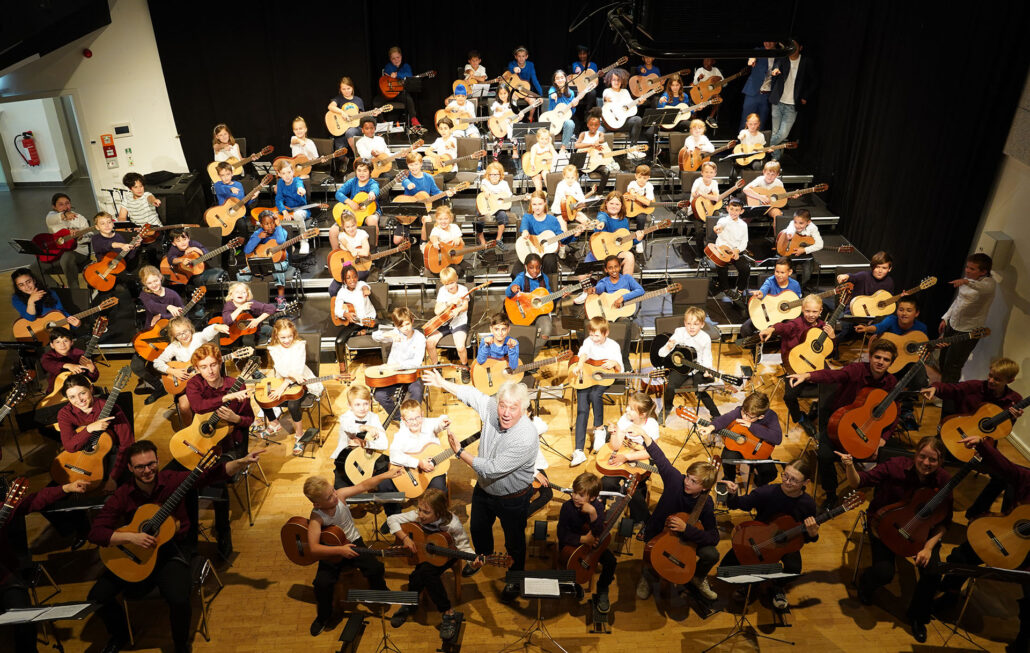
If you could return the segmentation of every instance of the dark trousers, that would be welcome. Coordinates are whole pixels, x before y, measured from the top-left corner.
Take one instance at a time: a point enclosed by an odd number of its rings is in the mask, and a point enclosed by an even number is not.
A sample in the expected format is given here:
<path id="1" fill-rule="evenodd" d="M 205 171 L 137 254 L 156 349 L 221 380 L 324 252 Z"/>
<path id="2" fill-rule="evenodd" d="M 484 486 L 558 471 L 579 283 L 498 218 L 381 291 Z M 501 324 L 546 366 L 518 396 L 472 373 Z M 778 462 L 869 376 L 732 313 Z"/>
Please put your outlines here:
<path id="1" fill-rule="evenodd" d="M 163 393 L 162 375 L 157 371 L 152 362 L 147 361 L 138 354 L 133 354 L 130 363 L 130 368 L 135 375 L 140 379 L 156 389 L 162 389 Z"/>
<path id="2" fill-rule="evenodd" d="M 129 591 L 131 595 L 141 597 L 146 595 L 156 586 L 167 603 L 171 632 L 176 651 L 186 651 L 189 643 L 189 630 L 191 619 L 191 605 L 190 598 L 192 583 L 188 558 L 191 553 L 188 547 L 181 548 L 173 541 L 163 546 L 158 553 L 155 569 L 147 579 L 138 583 L 128 583 L 108 571 L 103 572 L 89 592 L 87 600 L 102 605 L 98 611 L 111 637 L 127 642 L 129 638 L 128 624 L 123 609 L 115 599 L 120 592 Z"/>
<path id="3" fill-rule="evenodd" d="M 838 444 L 831 441 L 825 429 L 820 429 L 819 436 L 818 458 L 817 465 L 820 484 L 824 491 L 827 498 L 833 498 L 837 497 L 838 478 L 835 464 L 839 459 L 835 451 L 845 452 L 843 448 Z"/>
<path id="4" fill-rule="evenodd" d="M 533 515 L 540 510 L 546 507 L 553 498 L 554 494 L 553 489 L 549 486 L 540 485 L 541 487 L 530 492 L 530 501 L 527 508 L 527 517 Z M 546 477 L 546 473 L 540 471 L 540 473 Z"/>
<path id="5" fill-rule="evenodd" d="M 344 558 L 338 561 L 330 560 L 321 560 L 318 565 L 313 584 L 317 608 L 317 617 L 325 622 L 333 616 L 333 597 L 335 586 L 342 570 L 350 568 L 357 568 L 367 581 L 370 589 L 384 591 L 388 590 L 384 579 L 385 568 L 382 562 L 371 554 L 363 553 L 354 558 Z M 364 541 L 360 538 L 352 544 L 358 547 L 365 547 Z"/>
<path id="6" fill-rule="evenodd" d="M 428 487 L 446 491 L 447 487 L 445 474 L 441 474 L 430 479 Z M 392 480 L 388 479 L 381 482 L 376 490 L 379 492 L 397 492 L 397 487 Z M 384 505 L 384 511 L 386 515 L 393 515 L 401 512 L 401 504 L 392 503 L 388 503 Z"/>
<path id="7" fill-rule="evenodd" d="M 804 414 L 801 409 L 799 401 L 804 385 L 800 384 L 796 386 L 792 386 L 788 378 L 784 383 L 783 401 L 788 410 L 791 420 L 796 423 L 801 422 L 804 418 Z"/>
<path id="8" fill-rule="evenodd" d="M 285 402 L 287 411 L 294 423 L 300 423 L 303 416 L 303 412 L 301 406 L 303 398 L 292 400 Z M 268 422 L 274 421 L 276 418 L 275 414 L 272 408 L 263 408 L 262 411 L 265 417 Z"/>
<path id="9" fill-rule="evenodd" d="M 420 593 L 423 589 L 427 591 L 431 600 L 439 611 L 443 613 L 451 609 L 452 605 L 442 582 L 442 575 L 453 563 L 453 559 L 441 566 L 437 566 L 427 562 L 420 562 L 409 575 L 409 584 L 408 591 Z"/>
<path id="10" fill-rule="evenodd" d="M 802 571 L 802 557 L 800 551 L 786 553 L 780 560 L 783 566 L 783 572 L 793 574 L 800 574 Z M 737 566 L 741 564 L 732 547 L 723 558 L 719 566 Z M 782 591 L 788 584 L 791 579 L 776 579 L 769 582 L 775 587 Z"/>
<path id="11" fill-rule="evenodd" d="M 677 371 L 670 370 L 665 387 L 663 398 L 663 405 L 666 415 L 672 410 L 675 398 L 676 390 L 686 385 L 694 385 L 701 381 L 700 373 L 693 373 L 689 375 L 685 375 Z M 709 412 L 711 416 L 715 417 L 721 414 L 712 397 L 707 391 L 700 391 L 696 393 L 698 398 Z"/>
<path id="12" fill-rule="evenodd" d="M 378 107 L 390 104 L 394 107 L 394 110 L 401 105 L 403 105 L 408 115 L 409 122 L 416 117 L 416 110 L 414 100 L 411 94 L 407 93 L 406 91 L 402 91 L 399 95 L 391 99 L 381 95 L 377 95 L 374 99 L 373 106 Z"/>
<path id="13" fill-rule="evenodd" d="M 990 480 L 967 510 L 965 515 L 971 519 L 991 511 L 992 506 L 997 498 L 1004 493 L 1004 497 L 1001 508 L 1003 513 L 1009 512 L 1015 505 L 1016 501 L 1015 486 L 1011 479 L 998 475 L 990 474 L 990 468 L 983 469 L 990 475 Z"/>
<path id="14" fill-rule="evenodd" d="M 356 322 L 343 326 L 341 326 L 336 337 L 335 345 L 337 360 L 340 364 L 345 366 L 346 362 L 346 342 L 352 337 L 362 330 L 368 328 Z"/>
<path id="15" fill-rule="evenodd" d="M 610 549 L 605 549 L 599 559 L 599 563 L 601 570 L 595 588 L 595 594 L 606 594 L 610 586 L 614 579 L 617 561 Z"/>
<path id="16" fill-rule="evenodd" d="M 650 512 L 648 506 L 648 489 L 645 476 L 638 484 L 633 496 L 631 497 L 628 505 L 630 518 L 636 525 L 647 521 L 650 516 Z M 624 492 L 628 489 L 622 478 L 613 476 L 602 476 L 602 490 L 614 492 Z"/>
<path id="17" fill-rule="evenodd" d="M 736 479 L 736 471 L 738 467 L 744 467 L 745 477 L 752 473 L 753 469 L 755 485 L 760 486 L 765 485 L 775 480 L 777 476 L 777 470 L 775 464 L 769 463 L 754 465 L 746 465 L 740 466 L 728 463 L 727 461 L 741 460 L 745 457 L 738 452 L 724 447 L 721 455 L 723 462 L 724 478 L 729 479 Z"/>
<path id="18" fill-rule="evenodd" d="M 66 279 L 67 288 L 77 289 L 81 287 L 79 278 L 82 271 L 91 259 L 86 255 L 79 253 L 73 249 L 63 253 L 59 260 L 60 267 Z"/>
<path id="19" fill-rule="evenodd" d="M 717 276 L 719 281 L 720 287 L 724 291 L 730 289 L 729 276 L 729 267 L 732 266 L 736 269 L 738 274 L 735 286 L 737 290 L 742 292 L 747 289 L 750 272 L 750 265 L 746 259 L 742 257 L 732 261 L 727 266 L 716 267 Z"/>
<path id="20" fill-rule="evenodd" d="M 947 383 L 956 383 L 960 380 L 963 367 L 980 340 L 971 339 L 954 343 L 940 350 L 939 359 L 942 382 Z M 947 324 L 943 336 L 948 337 L 965 333 L 956 330 Z M 955 411 L 946 403 L 943 410 L 947 414 Z"/>
<path id="21" fill-rule="evenodd" d="M 518 571 L 525 570 L 526 545 L 525 532 L 528 516 L 528 509 L 530 496 L 529 492 L 516 497 L 501 497 L 488 494 L 477 484 L 473 494 L 470 512 L 469 529 L 473 545 L 477 554 L 488 555 L 494 552 L 493 524 L 496 519 L 500 520 L 505 542 L 505 549 L 514 561 L 511 569 Z"/>
<path id="22" fill-rule="evenodd" d="M 750 318 L 748 318 L 741 326 L 740 331 L 738 335 L 738 339 L 743 339 L 758 333 L 758 330 Z"/>
<path id="23" fill-rule="evenodd" d="M 7 583 L 0 587 L 0 612 L 15 609 L 31 607 L 29 592 L 26 587 L 19 582 L 13 582 L 12 578 Z M 27 623 L 9 627 L 13 635 L 14 653 L 37 653 L 37 630 L 34 623 Z M 10 637 L 10 633 L 3 638 Z"/>
<path id="24" fill-rule="evenodd" d="M 933 550 L 929 564 L 919 571 L 919 577 L 906 613 L 908 618 L 926 623 L 929 621 L 932 608 L 932 599 L 936 589 L 939 576 L 940 554 L 940 543 Z M 870 593 L 875 590 L 888 584 L 893 580 L 896 569 L 896 556 L 873 532 L 867 532 L 870 540 L 872 563 L 860 576 L 858 582 L 861 589 Z"/>
<path id="25" fill-rule="evenodd" d="M 395 411 L 395 406 L 399 405 L 395 402 L 394 393 L 399 389 L 403 389 L 402 397 L 401 401 L 408 398 L 413 399 L 418 402 L 422 402 L 424 389 L 421 379 L 416 379 L 412 384 L 398 384 L 374 389 L 373 395 L 375 399 L 385 410 L 388 418 L 387 423 L 391 420 L 399 421 L 399 411 Z"/>
<path id="26" fill-rule="evenodd" d="M 549 253 L 542 256 L 542 265 L 541 269 L 544 274 L 553 274 L 558 272 L 558 259 L 557 254 Z M 525 270 L 524 264 L 516 258 L 513 262 L 511 268 L 512 279 Z"/>
<path id="27" fill-rule="evenodd" d="M 603 425 L 603 395 L 605 386 L 594 386 L 589 388 L 577 390 L 577 411 L 575 431 L 575 449 L 583 450 L 586 443 L 587 422 L 591 408 L 593 409 L 593 424 L 595 428 Z"/>

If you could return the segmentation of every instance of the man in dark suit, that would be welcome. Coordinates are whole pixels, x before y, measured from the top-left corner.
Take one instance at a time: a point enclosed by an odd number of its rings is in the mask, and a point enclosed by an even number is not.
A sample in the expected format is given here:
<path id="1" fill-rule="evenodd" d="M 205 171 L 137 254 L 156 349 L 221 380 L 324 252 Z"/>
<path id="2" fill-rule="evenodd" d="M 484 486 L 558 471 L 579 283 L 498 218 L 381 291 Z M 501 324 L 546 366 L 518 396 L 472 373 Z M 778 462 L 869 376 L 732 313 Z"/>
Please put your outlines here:
<path id="1" fill-rule="evenodd" d="M 771 92 L 768 96 L 772 115 L 772 130 L 770 145 L 774 146 L 786 141 L 797 117 L 798 108 L 807 104 L 815 84 L 815 77 L 810 56 L 802 57 L 802 47 L 796 40 L 792 42 L 795 49 L 790 56 L 777 59 L 771 72 L 772 80 Z M 779 160 L 783 150 L 777 150 L 772 153 L 773 160 Z"/>
<path id="2" fill-rule="evenodd" d="M 752 67 L 751 73 L 745 82 L 742 92 L 745 96 L 743 104 L 739 129 L 744 130 L 747 116 L 752 113 L 758 114 L 760 121 L 760 129 L 768 126 L 770 110 L 769 99 L 771 91 L 771 81 L 770 72 L 775 67 L 773 58 L 769 56 L 756 56 L 748 60 L 748 65 Z M 776 42 L 768 41 L 763 43 L 764 51 L 773 50 L 776 46 Z"/>

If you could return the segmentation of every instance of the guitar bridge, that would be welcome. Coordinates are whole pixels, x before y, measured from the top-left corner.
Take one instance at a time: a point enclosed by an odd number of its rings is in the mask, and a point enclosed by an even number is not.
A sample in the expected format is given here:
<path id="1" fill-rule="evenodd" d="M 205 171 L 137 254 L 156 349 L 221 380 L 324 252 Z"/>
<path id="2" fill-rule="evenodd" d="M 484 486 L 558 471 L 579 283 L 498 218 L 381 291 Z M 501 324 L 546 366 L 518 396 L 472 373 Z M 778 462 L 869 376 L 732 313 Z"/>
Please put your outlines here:
<path id="1" fill-rule="evenodd" d="M 675 565 L 681 568 L 685 567 L 684 563 L 677 558 L 673 555 L 667 552 L 663 552 L 663 556 Z"/>
<path id="2" fill-rule="evenodd" d="M 870 438 L 866 435 L 861 427 L 853 423 L 852 426 L 863 442 L 868 443 Z"/>
<path id="3" fill-rule="evenodd" d="M 987 530 L 986 533 L 987 536 L 991 542 L 998 550 L 1002 555 L 1008 556 L 1009 552 L 1004 545 L 996 536 L 991 530 Z"/>
<path id="4" fill-rule="evenodd" d="M 137 556 L 129 549 L 123 545 L 117 545 L 116 548 L 118 549 L 128 558 L 135 564 L 142 564 L 142 560 Z"/>
<path id="5" fill-rule="evenodd" d="M 68 464 L 62 466 L 72 472 L 86 476 L 92 476 L 92 473 L 82 468 L 72 465 L 66 465 Z"/>

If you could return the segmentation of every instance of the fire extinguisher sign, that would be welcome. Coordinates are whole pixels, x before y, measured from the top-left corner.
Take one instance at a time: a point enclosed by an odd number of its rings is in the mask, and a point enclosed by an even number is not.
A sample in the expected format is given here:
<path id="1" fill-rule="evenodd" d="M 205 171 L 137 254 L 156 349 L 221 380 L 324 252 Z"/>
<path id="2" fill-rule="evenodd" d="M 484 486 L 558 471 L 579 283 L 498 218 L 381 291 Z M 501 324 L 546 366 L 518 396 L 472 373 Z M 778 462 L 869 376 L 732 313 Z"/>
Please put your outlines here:
<path id="1" fill-rule="evenodd" d="M 41 162 L 35 142 L 31 131 L 27 131 L 14 136 L 14 144 L 17 152 L 28 166 L 39 166 Z"/>

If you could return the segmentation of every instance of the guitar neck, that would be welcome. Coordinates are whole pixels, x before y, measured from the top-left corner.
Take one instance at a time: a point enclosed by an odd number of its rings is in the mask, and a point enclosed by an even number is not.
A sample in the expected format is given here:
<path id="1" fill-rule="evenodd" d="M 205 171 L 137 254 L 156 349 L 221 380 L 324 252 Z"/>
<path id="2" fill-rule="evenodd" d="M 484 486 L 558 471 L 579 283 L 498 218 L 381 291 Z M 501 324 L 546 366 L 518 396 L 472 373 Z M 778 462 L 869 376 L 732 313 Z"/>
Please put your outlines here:
<path id="1" fill-rule="evenodd" d="M 1003 410 L 996 415 L 986 420 L 985 425 L 988 430 L 992 430 L 1005 421 L 1008 420 L 1015 422 L 1016 418 L 1009 410 Z M 1020 401 L 1013 404 L 1012 408 L 1019 409 L 1023 409 L 1030 405 L 1030 396 L 1024 398 Z"/>
<path id="2" fill-rule="evenodd" d="M 549 303 L 567 295 L 575 291 L 580 290 L 592 284 L 592 279 L 588 279 L 578 284 L 573 285 L 548 294 L 540 298 L 541 303 Z"/>
<path id="3" fill-rule="evenodd" d="M 295 237 L 287 240 L 281 244 L 270 249 L 268 253 L 278 253 L 299 242 L 307 237 L 306 233 Z"/>
<path id="4" fill-rule="evenodd" d="M 97 306 L 90 309 L 88 309 L 72 316 L 70 316 L 80 320 L 87 317 L 106 309 L 106 307 L 102 306 Z M 54 326 L 63 326 L 69 323 L 69 318 L 65 318 L 54 322 Z"/>
<path id="5" fill-rule="evenodd" d="M 916 518 L 924 520 L 929 518 L 936 509 L 954 490 L 963 479 L 981 462 L 981 457 L 977 455 L 952 476 L 949 480 L 916 514 Z"/>
<path id="6" fill-rule="evenodd" d="M 649 299 L 673 292 L 673 288 L 667 287 L 659 290 L 651 291 L 633 299 L 623 302 L 623 306 L 630 304 L 637 303 Z"/>
<path id="7" fill-rule="evenodd" d="M 431 543 L 427 543 L 423 546 L 427 554 L 436 556 L 437 555 L 445 556 L 449 558 L 458 558 L 469 561 L 473 561 L 477 558 L 477 554 L 464 552 L 459 550 L 443 547 Z"/>
<path id="8" fill-rule="evenodd" d="M 545 366 L 551 364 L 559 362 L 563 359 L 562 355 L 552 357 L 520 365 L 513 370 L 512 373 L 519 373 L 534 370 Z"/>
<path id="9" fill-rule="evenodd" d="M 155 534 L 163 523 L 175 510 L 180 502 L 195 485 L 205 470 L 198 466 L 192 470 L 173 493 L 162 505 L 155 515 L 151 519 L 147 520 L 151 525 Z"/>
<path id="10" fill-rule="evenodd" d="M 235 247 L 233 244 L 227 244 L 213 250 L 195 260 L 193 264 L 205 262 Z M 192 309 L 192 303 L 190 307 Z"/>
<path id="11" fill-rule="evenodd" d="M 102 421 L 110 417 L 116 404 L 118 398 L 122 390 L 128 379 L 121 386 L 115 384 L 105 401 L 105 404 L 96 421 Z M 106 431 L 98 431 L 91 436 L 88 442 L 87 448 L 91 450 L 98 444 L 100 436 Z"/>
<path id="12" fill-rule="evenodd" d="M 127 255 L 131 251 L 141 244 L 142 240 L 143 239 L 138 236 L 128 243 L 129 247 L 120 251 L 108 264 L 107 268 L 107 272 L 109 272 L 115 268 Z"/>
<path id="13" fill-rule="evenodd" d="M 89 359 L 95 354 L 99 344 L 99 340 L 102 334 L 103 333 L 94 333 L 88 342 L 84 351 L 83 357 Z M 188 313 L 188 308 L 183 311 Z"/>
<path id="14" fill-rule="evenodd" d="M 431 460 L 435 466 L 447 460 L 455 455 L 454 449 L 448 448 L 434 456 Z M 480 433 L 477 433 L 460 442 L 460 447 L 463 448 L 468 446 L 477 441 L 480 437 Z"/>
<path id="15" fill-rule="evenodd" d="M 374 196 L 370 196 L 363 201 L 360 205 L 363 210 L 365 208 L 374 201 L 387 196 L 390 189 L 407 176 L 399 174 L 394 176 L 395 177 L 385 183 L 380 185 L 380 192 Z"/>
<path id="16" fill-rule="evenodd" d="M 600 533 L 597 536 L 594 545 L 595 550 L 603 542 L 605 538 L 611 531 L 619 520 L 627 507 L 636 489 L 638 479 L 634 478 L 632 484 L 623 497 L 614 502 L 605 515 L 605 521 Z"/>
<path id="17" fill-rule="evenodd" d="M 831 315 L 827 323 L 836 330 L 839 322 L 844 310 L 848 303 L 841 298 Z M 824 331 L 823 335 L 826 335 Z"/>
<path id="18" fill-rule="evenodd" d="M 399 246 L 370 255 L 369 260 L 373 261 L 401 252 L 409 247 L 405 245 Z"/>
<path id="19" fill-rule="evenodd" d="M 802 306 L 803 302 L 803 298 L 798 299 L 783 303 L 784 308 L 788 310 Z M 815 296 L 821 299 L 827 298 L 835 294 L 836 290 L 834 289 L 829 289 L 829 290 L 816 294 Z M 774 298 L 776 296 L 770 296 Z"/>
<path id="20" fill-rule="evenodd" d="M 74 240 L 86 235 L 91 234 L 97 231 L 97 227 L 89 227 L 70 232 L 69 234 L 58 239 L 57 243 L 62 245 L 71 240 Z"/>
<path id="21" fill-rule="evenodd" d="M 641 232 L 642 237 L 666 227 L 667 226 L 664 221 L 663 222 L 644 228 Z M 678 204 L 675 202 L 668 202 L 664 203 L 652 203 L 655 204 L 673 205 Z"/>
<path id="22" fill-rule="evenodd" d="M 468 247 L 462 247 L 455 250 L 455 253 L 466 254 L 481 251 L 492 248 L 497 245 L 491 241 L 485 244 Z"/>

